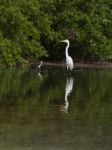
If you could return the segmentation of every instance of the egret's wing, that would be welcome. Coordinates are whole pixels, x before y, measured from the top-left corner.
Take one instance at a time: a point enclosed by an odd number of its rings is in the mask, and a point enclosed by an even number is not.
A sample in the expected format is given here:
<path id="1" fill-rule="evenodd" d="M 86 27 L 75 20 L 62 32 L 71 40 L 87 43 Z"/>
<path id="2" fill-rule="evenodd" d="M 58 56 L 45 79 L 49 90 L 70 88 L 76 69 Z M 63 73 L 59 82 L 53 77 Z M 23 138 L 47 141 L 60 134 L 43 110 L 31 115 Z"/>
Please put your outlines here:
<path id="1" fill-rule="evenodd" d="M 72 70 L 74 67 L 72 58 L 69 56 L 67 58 L 67 64 L 70 70 Z"/>

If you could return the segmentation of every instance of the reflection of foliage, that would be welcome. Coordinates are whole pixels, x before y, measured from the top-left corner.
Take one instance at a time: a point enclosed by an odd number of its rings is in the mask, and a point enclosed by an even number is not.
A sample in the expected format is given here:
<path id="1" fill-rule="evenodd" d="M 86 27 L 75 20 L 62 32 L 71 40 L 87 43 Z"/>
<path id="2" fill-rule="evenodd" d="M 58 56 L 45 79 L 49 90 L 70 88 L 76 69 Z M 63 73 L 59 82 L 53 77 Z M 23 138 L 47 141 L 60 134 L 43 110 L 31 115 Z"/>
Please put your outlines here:
<path id="1" fill-rule="evenodd" d="M 7 106 L 10 107 L 16 106 L 21 110 L 22 108 L 26 109 L 24 108 L 30 107 L 30 108 L 35 106 L 39 107 L 39 105 L 46 106 L 50 103 L 48 102 L 53 100 L 51 99 L 54 99 L 54 97 L 60 98 L 63 95 L 60 89 L 61 89 L 64 91 L 64 87 L 62 89 L 61 87 L 65 85 L 62 83 L 61 79 L 59 80 L 58 76 L 57 75 L 57 79 L 55 78 L 55 74 L 53 75 L 52 73 L 52 79 L 50 76 L 46 71 L 43 80 L 39 80 L 38 75 L 37 77 L 36 71 L 34 72 L 26 70 L 28 69 L 18 70 L 18 72 L 15 68 L 15 70 L 9 69 L 10 70 L 5 70 L 2 72 L 1 70 L 0 77 L 1 82 L 0 87 L 0 101 L 6 108 Z M 57 81 L 61 81 L 59 83 L 59 85 L 57 84 L 56 79 Z M 59 86 L 60 86 L 60 88 L 58 88 Z M 58 96 L 57 94 L 58 92 Z M 41 109 L 40 107 L 39 109 Z M 43 111 L 43 108 L 42 109 Z"/>
<path id="2" fill-rule="evenodd" d="M 111 95 L 112 85 L 111 86 L 112 78 L 112 73 L 110 70 L 107 70 L 103 71 L 86 71 L 82 73 L 77 73 L 75 79 L 75 87 L 73 95 L 74 101 L 72 101 L 71 108 L 71 110 L 74 110 L 74 115 L 78 115 L 78 116 L 82 115 L 84 118 L 85 116 L 88 121 L 99 121 L 97 120 L 105 121 L 110 118 L 106 118 L 112 114 L 112 105 L 111 101 L 112 97 Z M 75 108 L 75 109 L 72 108 L 76 107 Z"/>
<path id="3" fill-rule="evenodd" d="M 12 108 L 12 107 L 21 112 L 21 116 L 24 110 L 24 114 L 28 112 L 34 108 L 37 107 L 40 112 L 45 112 L 47 113 L 49 105 L 53 105 L 54 104 L 59 105 L 64 103 L 64 99 L 66 80 L 65 75 L 61 73 L 57 72 L 44 72 L 43 80 L 39 80 L 37 75 L 36 72 L 27 70 L 23 69 L 25 70 L 5 70 L 0 72 L 0 81 L 1 79 L 0 88 L 0 101 L 1 105 L 5 107 Z M 110 101 L 112 97 L 111 96 L 111 88 L 112 90 L 111 84 L 112 80 L 111 75 L 111 71 L 107 70 L 108 71 L 90 71 L 78 72 L 75 74 L 74 83 L 74 88 L 71 95 L 72 95 L 72 100 L 70 100 L 70 111 L 72 111 L 72 115 L 74 116 L 80 115 L 91 118 L 92 116 L 96 117 L 97 116 L 101 117 L 102 112 L 103 113 L 111 113 L 111 103 Z"/>
<path id="4" fill-rule="evenodd" d="M 69 98 L 69 113 L 65 114 L 59 111 L 60 105 L 64 105 L 64 98 L 66 82 L 67 77 L 71 74 L 64 74 L 58 71 L 46 71 L 42 72 L 43 78 L 42 80 L 39 80 L 35 70 L 27 70 L 29 69 L 19 70 L 14 69 L 12 70 L 2 70 L 1 68 L 0 75 L 0 131 L 7 137 L 5 141 L 1 136 L 0 140 L 4 143 L 7 143 L 18 146 L 18 141 L 20 146 L 20 144 L 27 143 L 32 145 L 32 138 L 34 143 L 37 147 L 39 138 L 46 139 L 51 148 L 51 143 L 57 140 L 59 144 L 62 138 L 65 146 L 69 142 L 74 144 L 78 136 L 78 140 L 82 140 L 83 137 L 89 139 L 89 137 L 96 138 L 95 141 L 99 135 L 101 139 L 103 134 L 105 138 L 105 130 L 107 138 L 108 133 L 111 133 L 112 122 L 111 118 L 112 114 L 112 104 L 111 100 L 112 98 L 111 94 L 112 86 L 112 70 L 98 71 L 88 71 L 76 72 L 71 76 L 74 77 L 74 84 L 72 92 Z"/>

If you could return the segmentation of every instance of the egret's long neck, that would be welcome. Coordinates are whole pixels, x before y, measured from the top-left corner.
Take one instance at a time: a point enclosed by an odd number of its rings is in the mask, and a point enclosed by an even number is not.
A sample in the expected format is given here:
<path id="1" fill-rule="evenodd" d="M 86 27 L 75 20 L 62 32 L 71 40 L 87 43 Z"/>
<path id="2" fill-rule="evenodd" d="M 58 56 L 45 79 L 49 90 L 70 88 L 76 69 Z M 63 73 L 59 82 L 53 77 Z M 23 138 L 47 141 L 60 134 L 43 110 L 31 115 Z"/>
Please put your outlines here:
<path id="1" fill-rule="evenodd" d="M 69 43 L 67 43 L 65 54 L 67 58 L 68 54 Z"/>

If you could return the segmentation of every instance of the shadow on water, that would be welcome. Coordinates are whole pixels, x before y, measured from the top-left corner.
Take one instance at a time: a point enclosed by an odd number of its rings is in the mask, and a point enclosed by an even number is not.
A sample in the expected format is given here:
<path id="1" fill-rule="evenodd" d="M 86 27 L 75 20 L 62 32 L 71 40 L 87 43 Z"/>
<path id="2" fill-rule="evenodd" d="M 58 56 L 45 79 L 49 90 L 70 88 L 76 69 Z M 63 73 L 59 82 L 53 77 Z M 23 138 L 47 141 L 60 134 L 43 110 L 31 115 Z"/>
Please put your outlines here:
<path id="1" fill-rule="evenodd" d="M 111 95 L 112 87 L 112 70 L 103 70 L 97 71 L 93 70 L 81 71 L 75 71 L 72 73 L 68 73 L 62 70 L 42 70 L 41 72 L 37 72 L 35 69 L 29 70 L 31 69 L 16 70 L 18 69 L 11 69 L 7 70 L 0 70 L 0 149 L 3 150 L 44 150 L 69 150 L 67 149 L 74 150 L 112 150 L 112 143 L 111 145 L 112 138 L 112 93 Z"/>

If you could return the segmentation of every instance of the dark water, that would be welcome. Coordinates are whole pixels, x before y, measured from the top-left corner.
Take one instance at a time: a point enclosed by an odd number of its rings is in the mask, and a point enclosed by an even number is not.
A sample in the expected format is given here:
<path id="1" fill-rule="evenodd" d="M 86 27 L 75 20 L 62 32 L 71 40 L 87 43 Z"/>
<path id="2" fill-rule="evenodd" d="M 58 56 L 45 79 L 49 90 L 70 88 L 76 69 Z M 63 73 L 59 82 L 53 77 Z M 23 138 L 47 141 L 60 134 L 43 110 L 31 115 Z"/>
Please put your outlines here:
<path id="1" fill-rule="evenodd" d="M 75 71 L 72 73 L 68 73 L 63 70 L 44 70 L 39 75 L 35 70 L 27 69 L 19 70 L 15 69 L 3 70 L 1 68 L 0 73 L 0 150 L 112 150 L 112 70 L 103 70 L 97 71 L 93 70 L 81 71 Z"/>

